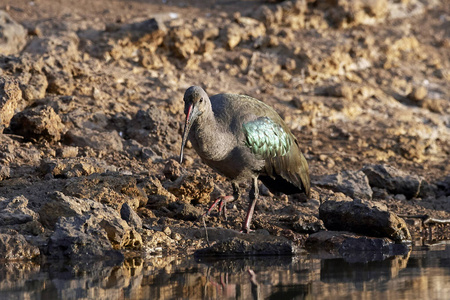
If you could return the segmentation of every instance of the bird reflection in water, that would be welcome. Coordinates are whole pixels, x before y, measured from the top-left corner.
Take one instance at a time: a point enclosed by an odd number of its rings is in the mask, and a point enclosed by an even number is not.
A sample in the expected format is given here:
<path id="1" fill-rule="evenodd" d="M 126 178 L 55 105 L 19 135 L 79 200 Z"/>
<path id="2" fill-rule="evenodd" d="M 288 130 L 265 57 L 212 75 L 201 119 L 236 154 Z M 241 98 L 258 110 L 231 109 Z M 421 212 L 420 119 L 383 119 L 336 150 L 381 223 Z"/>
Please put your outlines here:
<path id="1" fill-rule="evenodd" d="M 208 268 L 207 273 L 207 282 L 204 289 L 205 293 L 205 296 L 209 297 L 212 295 L 208 295 L 208 286 L 209 284 L 213 286 L 217 297 L 231 299 L 236 299 L 238 294 L 238 284 L 230 282 L 228 273 L 220 273 L 218 281 L 215 280 L 210 274 L 210 268 Z M 257 275 L 250 267 L 247 271 L 249 275 L 249 279 L 251 286 L 251 291 L 252 299 L 257 300 L 262 299 L 261 294 L 261 290 L 259 282 L 257 280 Z"/>

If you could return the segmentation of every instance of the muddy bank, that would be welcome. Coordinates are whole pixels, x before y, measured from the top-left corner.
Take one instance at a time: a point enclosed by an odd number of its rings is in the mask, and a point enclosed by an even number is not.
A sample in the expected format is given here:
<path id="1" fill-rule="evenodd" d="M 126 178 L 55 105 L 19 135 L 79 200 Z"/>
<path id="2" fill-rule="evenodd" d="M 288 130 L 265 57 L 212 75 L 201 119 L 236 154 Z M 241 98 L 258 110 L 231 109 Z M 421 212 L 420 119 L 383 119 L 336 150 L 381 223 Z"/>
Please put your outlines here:
<path id="1" fill-rule="evenodd" d="M 4 257 L 8 259 L 106 257 L 121 259 L 130 252 L 146 255 L 165 252 L 188 254 L 207 246 L 201 217 L 211 200 L 222 194 L 231 194 L 231 188 L 224 178 L 203 165 L 192 149 L 187 149 L 184 164 L 177 163 L 183 119 L 182 96 L 186 88 L 194 84 L 203 86 L 209 94 L 228 92 L 251 95 L 273 106 L 291 128 L 308 160 L 313 181 L 312 197 L 308 201 L 298 196 L 273 195 L 263 186 L 252 226 L 263 234 L 282 237 L 294 248 L 302 248 L 310 234 L 323 230 L 349 231 L 398 241 L 421 238 L 426 231 L 418 219 L 396 217 L 426 215 L 440 219 L 450 219 L 450 112 L 449 11 L 444 2 L 408 1 L 379 1 L 345 1 L 333 4 L 323 1 L 244 2 L 243 7 L 218 1 L 190 10 L 174 1 L 167 5 L 134 2 L 125 7 L 116 1 L 100 15 L 100 7 L 93 6 L 91 11 L 83 11 L 69 3 L 35 2 L 36 10 L 30 10 L 29 2 L 15 1 L 4 5 L 0 20 L 3 37 L 0 41 L 0 154 L 1 238 Z M 209 228 L 238 229 L 245 215 L 248 186 L 242 186 L 245 191 L 240 202 L 229 204 L 227 221 L 214 214 L 204 220 Z M 374 215 L 370 222 L 358 223 L 360 216 L 345 215 L 350 206 Z M 432 225 L 432 238 L 448 238 L 448 224 Z"/>

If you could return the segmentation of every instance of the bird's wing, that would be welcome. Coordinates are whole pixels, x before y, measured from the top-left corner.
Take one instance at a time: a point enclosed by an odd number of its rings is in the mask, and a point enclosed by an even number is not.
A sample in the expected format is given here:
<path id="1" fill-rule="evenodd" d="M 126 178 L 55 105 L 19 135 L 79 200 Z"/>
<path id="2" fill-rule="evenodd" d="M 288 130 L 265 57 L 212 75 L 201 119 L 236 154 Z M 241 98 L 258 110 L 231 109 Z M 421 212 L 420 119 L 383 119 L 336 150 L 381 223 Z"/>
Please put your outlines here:
<path id="1" fill-rule="evenodd" d="M 246 146 L 251 150 L 251 152 L 265 160 L 265 168 L 267 175 L 274 177 L 278 175 L 300 188 L 309 196 L 310 184 L 309 172 L 307 162 L 300 150 L 296 139 L 291 132 L 286 130 L 284 125 L 274 121 L 270 118 L 265 116 L 243 124 L 243 130 L 245 137 Z"/>
<path id="2" fill-rule="evenodd" d="M 243 124 L 243 130 L 246 138 L 245 142 L 252 152 L 253 153 L 267 159 L 285 156 L 289 151 L 292 145 L 292 140 L 282 127 L 282 126 L 273 121 L 268 117 L 260 117 L 255 120 Z"/>

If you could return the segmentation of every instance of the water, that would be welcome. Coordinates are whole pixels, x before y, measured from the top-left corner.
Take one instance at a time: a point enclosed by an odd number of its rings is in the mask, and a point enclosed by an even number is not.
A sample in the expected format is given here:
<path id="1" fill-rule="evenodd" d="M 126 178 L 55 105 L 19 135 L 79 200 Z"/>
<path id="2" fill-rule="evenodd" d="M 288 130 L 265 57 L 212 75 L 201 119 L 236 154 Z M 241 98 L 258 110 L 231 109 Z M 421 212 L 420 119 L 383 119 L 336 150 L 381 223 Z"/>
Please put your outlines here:
<path id="1" fill-rule="evenodd" d="M 0 299 L 179 299 L 379 299 L 450 299 L 450 244 L 443 244 L 431 247 L 416 247 L 406 255 L 366 262 L 356 262 L 350 257 L 346 259 L 320 256 L 309 254 L 292 257 L 265 257 L 242 259 L 205 259 L 199 260 L 192 257 L 179 258 L 175 257 L 153 257 L 149 259 L 130 259 L 118 265 L 109 262 L 73 263 L 53 263 L 39 264 L 31 262 L 13 262 L 3 263 L 0 267 Z"/>

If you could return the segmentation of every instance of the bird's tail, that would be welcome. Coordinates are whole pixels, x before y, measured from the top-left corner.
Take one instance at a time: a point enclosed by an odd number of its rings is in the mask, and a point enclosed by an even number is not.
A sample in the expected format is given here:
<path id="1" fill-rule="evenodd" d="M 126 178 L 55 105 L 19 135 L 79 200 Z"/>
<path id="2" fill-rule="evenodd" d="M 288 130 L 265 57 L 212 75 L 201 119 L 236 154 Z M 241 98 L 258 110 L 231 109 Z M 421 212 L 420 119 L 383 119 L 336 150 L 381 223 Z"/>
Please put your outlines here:
<path id="1" fill-rule="evenodd" d="M 304 156 L 301 152 L 296 142 L 291 148 L 289 152 L 285 155 L 272 158 L 266 161 L 266 172 L 270 177 L 274 178 L 278 175 L 304 192 L 309 199 L 310 195 L 310 180 L 309 169 L 308 164 Z"/>

